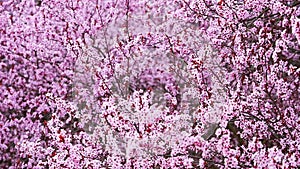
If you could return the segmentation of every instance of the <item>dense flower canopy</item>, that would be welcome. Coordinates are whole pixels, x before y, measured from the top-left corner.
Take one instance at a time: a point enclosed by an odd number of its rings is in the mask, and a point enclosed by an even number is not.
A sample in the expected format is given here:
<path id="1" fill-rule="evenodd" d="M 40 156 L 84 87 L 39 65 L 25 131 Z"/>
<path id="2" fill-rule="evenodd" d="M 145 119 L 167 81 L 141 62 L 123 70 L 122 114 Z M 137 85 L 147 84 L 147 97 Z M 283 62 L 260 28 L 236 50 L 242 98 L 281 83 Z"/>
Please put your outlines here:
<path id="1" fill-rule="evenodd" d="M 300 68 L 300 2 L 287 0 L 255 0 L 251 1 L 245 0 L 158 0 L 154 1 L 126 0 L 0 0 L 0 168 L 177 168 L 300 168 L 300 91 L 299 86 Z"/>

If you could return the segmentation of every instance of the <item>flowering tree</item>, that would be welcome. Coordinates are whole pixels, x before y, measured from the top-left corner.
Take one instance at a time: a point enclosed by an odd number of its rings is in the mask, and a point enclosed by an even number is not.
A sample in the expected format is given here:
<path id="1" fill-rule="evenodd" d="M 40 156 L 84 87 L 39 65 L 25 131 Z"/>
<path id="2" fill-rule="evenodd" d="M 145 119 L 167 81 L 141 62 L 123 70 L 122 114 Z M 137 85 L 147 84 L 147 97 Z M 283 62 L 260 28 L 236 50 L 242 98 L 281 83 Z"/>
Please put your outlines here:
<path id="1" fill-rule="evenodd" d="M 298 125 L 299 115 L 299 1 L 220 1 L 216 3 L 208 1 L 195 1 L 187 2 L 180 2 L 184 8 L 179 9 L 179 14 L 186 14 L 187 18 L 193 18 L 192 24 L 210 24 L 203 29 L 203 33 L 210 39 L 219 56 L 222 60 L 223 66 L 226 70 L 227 112 L 221 119 L 228 124 L 216 131 L 216 137 L 210 140 L 210 146 L 215 145 L 213 152 L 218 155 L 213 157 L 207 152 L 207 157 L 203 159 L 203 167 L 209 165 L 205 159 L 209 159 L 219 166 L 238 168 L 252 167 L 261 168 L 297 168 L 299 164 L 299 153 L 296 147 L 299 133 Z"/>
<path id="2" fill-rule="evenodd" d="M 162 1 L 112 0 L 108 1 L 100 0 L 73 1 L 39 0 L 21 1 L 1 0 L 0 5 L 0 77 L 1 100 L 0 111 L 0 168 L 296 168 L 300 167 L 299 140 L 299 117 L 300 103 L 299 92 L 300 10 L 298 1 L 246 1 L 174 0 Z"/>

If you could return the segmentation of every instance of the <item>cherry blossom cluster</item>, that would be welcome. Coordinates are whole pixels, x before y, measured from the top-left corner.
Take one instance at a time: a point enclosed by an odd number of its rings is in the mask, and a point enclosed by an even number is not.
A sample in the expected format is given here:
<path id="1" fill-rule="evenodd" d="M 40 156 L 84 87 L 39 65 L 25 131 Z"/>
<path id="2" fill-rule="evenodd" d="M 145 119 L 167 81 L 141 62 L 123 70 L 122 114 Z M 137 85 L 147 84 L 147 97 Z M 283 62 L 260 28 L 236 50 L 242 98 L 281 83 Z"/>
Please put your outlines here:
<path id="1" fill-rule="evenodd" d="M 226 112 L 221 119 L 225 125 L 216 131 L 216 138 L 211 139 L 211 146 L 216 145 L 213 151 L 219 156 L 204 158 L 202 162 L 203 167 L 208 167 L 212 162 L 217 167 L 234 168 L 299 168 L 299 152 L 295 149 L 299 134 L 298 124 L 299 118 L 299 62 L 299 7 L 299 2 L 295 1 L 228 1 L 222 0 L 217 2 L 204 0 L 202 1 L 188 1 L 178 2 L 185 8 L 180 8 L 175 14 L 194 24 L 205 25 L 202 31 L 204 36 L 210 40 L 210 44 L 217 50 L 217 55 L 226 71 L 225 89 L 227 94 L 226 99 Z"/>
<path id="2" fill-rule="evenodd" d="M 300 168 L 300 115 L 299 77 L 300 73 L 300 2 L 291 0 L 217 0 L 59 0 L 30 0 L 24 1 L 0 0 L 0 168 L 208 168 Z"/>
<path id="3" fill-rule="evenodd" d="M 57 122 L 48 124 L 53 117 L 60 118 L 55 113 L 62 111 L 50 105 L 46 96 L 47 93 L 66 101 L 72 99 L 72 80 L 74 65 L 79 53 L 78 43 L 82 43 L 85 41 L 81 37 L 87 34 L 91 34 L 102 27 L 102 25 L 110 21 L 106 17 L 100 22 L 99 17 L 104 15 L 110 16 L 112 12 L 106 9 L 111 5 L 104 2 L 98 5 L 96 1 L 89 1 L 85 3 L 78 1 L 36 1 L 32 0 L 26 1 L 20 1 L 6 0 L 0 2 L 0 70 L 0 98 L 1 102 L 0 107 L 0 129 L 1 146 L 0 153 L 0 168 L 34 168 L 38 163 L 52 157 L 46 154 L 55 152 L 50 150 L 52 146 L 47 143 L 59 139 L 46 129 L 48 125 L 58 125 Z M 73 117 L 65 118 L 73 121 Z M 52 132 L 57 135 L 57 130 Z"/>

